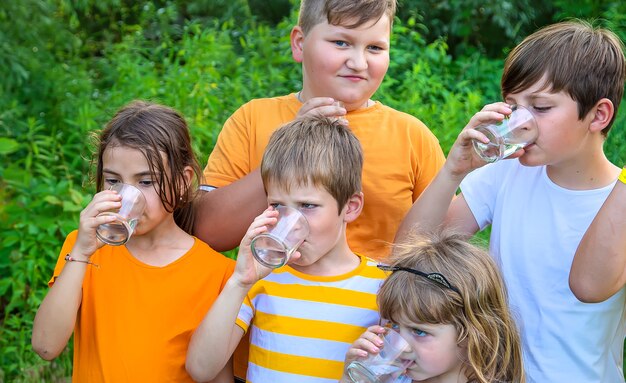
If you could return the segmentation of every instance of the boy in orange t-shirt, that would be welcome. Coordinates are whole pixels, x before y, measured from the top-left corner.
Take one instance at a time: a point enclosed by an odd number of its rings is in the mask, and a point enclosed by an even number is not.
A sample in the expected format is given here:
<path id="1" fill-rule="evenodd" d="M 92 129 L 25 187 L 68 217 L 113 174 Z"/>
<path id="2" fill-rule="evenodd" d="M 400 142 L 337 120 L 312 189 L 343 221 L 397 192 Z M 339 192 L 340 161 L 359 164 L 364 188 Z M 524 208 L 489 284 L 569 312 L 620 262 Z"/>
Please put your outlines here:
<path id="1" fill-rule="evenodd" d="M 348 225 L 348 243 L 355 251 L 375 259 L 384 259 L 402 218 L 441 167 L 445 159 L 437 139 L 423 123 L 414 117 L 391 108 L 371 99 L 383 80 L 389 64 L 390 36 L 396 5 L 396 0 L 362 0 L 358 1 L 332 0 L 302 0 L 298 23 L 291 32 L 291 49 L 294 60 L 302 64 L 303 81 L 301 90 L 285 96 L 252 100 L 238 109 L 225 123 L 204 172 L 205 179 L 200 199 L 194 233 L 218 251 L 230 250 L 238 245 L 251 221 L 265 209 L 265 194 L 258 168 L 265 148 L 273 131 L 298 116 L 311 113 L 340 118 L 358 138 L 364 150 L 363 185 L 365 204 L 360 217 Z"/>

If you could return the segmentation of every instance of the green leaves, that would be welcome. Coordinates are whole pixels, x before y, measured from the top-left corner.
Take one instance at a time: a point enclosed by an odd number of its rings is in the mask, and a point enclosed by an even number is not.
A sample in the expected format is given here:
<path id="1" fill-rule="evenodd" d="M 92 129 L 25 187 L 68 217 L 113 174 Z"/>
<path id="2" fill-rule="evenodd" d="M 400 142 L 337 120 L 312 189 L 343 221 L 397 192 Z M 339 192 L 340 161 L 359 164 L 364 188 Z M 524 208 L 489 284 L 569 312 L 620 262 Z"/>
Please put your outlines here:
<path id="1" fill-rule="evenodd" d="M 12 153 L 18 150 L 19 146 L 19 143 L 15 140 L 7 138 L 1 137 L 0 140 L 0 155 L 4 155 Z"/>

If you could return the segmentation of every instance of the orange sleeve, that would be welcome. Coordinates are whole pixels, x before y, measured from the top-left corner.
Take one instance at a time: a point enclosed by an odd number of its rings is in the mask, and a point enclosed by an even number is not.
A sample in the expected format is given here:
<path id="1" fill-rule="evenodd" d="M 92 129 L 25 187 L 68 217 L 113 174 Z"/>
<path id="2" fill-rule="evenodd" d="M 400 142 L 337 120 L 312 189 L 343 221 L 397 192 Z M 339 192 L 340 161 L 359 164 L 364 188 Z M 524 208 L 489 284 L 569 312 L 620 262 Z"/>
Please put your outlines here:
<path id="1" fill-rule="evenodd" d="M 75 243 L 77 236 L 78 232 L 79 231 L 75 230 L 70 233 L 67 236 L 62 247 L 55 266 L 52 278 L 48 282 L 48 286 L 52 287 L 56 279 L 61 273 L 66 262 L 64 257 L 71 252 Z"/>
<path id="2" fill-rule="evenodd" d="M 245 104 L 238 109 L 235 113 L 228 118 L 218 136 L 216 144 L 208 159 L 208 161 L 203 173 L 204 177 L 203 183 L 216 187 L 220 187 L 225 186 L 243 177 L 252 171 L 249 159 L 249 155 L 250 139 L 248 130 L 247 115 L 249 104 Z"/>
<path id="3" fill-rule="evenodd" d="M 420 144 L 415 148 L 417 149 L 415 155 L 417 159 L 417 164 L 415 186 L 413 190 L 413 201 L 417 200 L 417 199 L 437 174 L 445 162 L 445 157 L 438 140 L 432 132 L 426 128 L 422 131 L 422 135 L 418 141 Z"/>

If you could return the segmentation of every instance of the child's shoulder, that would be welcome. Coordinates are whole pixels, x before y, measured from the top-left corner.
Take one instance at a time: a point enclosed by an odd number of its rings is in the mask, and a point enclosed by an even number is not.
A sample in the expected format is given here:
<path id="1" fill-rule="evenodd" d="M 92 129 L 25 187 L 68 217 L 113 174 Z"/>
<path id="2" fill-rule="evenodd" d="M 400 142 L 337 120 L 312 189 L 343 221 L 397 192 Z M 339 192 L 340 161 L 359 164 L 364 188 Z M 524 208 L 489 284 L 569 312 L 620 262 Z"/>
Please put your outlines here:
<path id="1" fill-rule="evenodd" d="M 361 124 L 374 124 L 383 129 L 403 129 L 408 130 L 414 133 L 423 134 L 427 134 L 434 137 L 433 133 L 429 130 L 425 123 L 415 116 L 407 112 L 401 111 L 377 101 L 374 105 L 367 108 L 355 111 L 349 114 L 350 120 L 354 118 Z"/>
<path id="2" fill-rule="evenodd" d="M 301 104 L 298 100 L 294 93 L 285 95 L 272 97 L 267 97 L 255 98 L 248 101 L 241 106 L 241 108 L 258 109 L 265 109 L 274 107 L 281 107 L 286 105 L 291 106 L 298 106 Z"/>
<path id="3" fill-rule="evenodd" d="M 275 270 L 264 279 L 270 282 L 278 282 L 286 284 L 325 286 L 336 285 L 338 286 L 347 283 L 353 284 L 355 280 L 357 284 L 361 283 L 366 284 L 370 283 L 374 280 L 384 279 L 386 276 L 384 272 L 377 267 L 378 262 L 372 259 L 362 255 L 356 254 L 358 258 L 358 264 L 350 270 L 339 274 L 323 275 L 308 274 L 306 270 L 298 270 L 288 265 Z"/>
<path id="4" fill-rule="evenodd" d="M 385 262 L 376 260 L 372 258 L 358 254 L 356 255 L 361 258 L 362 266 L 363 264 L 362 270 L 360 274 L 363 276 L 368 277 L 374 279 L 385 279 L 387 276 L 386 272 L 385 272 L 378 267 L 379 264 L 384 264 Z"/>
<path id="5" fill-rule="evenodd" d="M 208 244 L 196 237 L 192 237 L 194 238 L 194 244 L 190 250 L 190 255 L 198 256 L 197 259 L 227 268 L 233 268 L 235 264 L 235 261 L 218 252 L 210 247 Z"/>

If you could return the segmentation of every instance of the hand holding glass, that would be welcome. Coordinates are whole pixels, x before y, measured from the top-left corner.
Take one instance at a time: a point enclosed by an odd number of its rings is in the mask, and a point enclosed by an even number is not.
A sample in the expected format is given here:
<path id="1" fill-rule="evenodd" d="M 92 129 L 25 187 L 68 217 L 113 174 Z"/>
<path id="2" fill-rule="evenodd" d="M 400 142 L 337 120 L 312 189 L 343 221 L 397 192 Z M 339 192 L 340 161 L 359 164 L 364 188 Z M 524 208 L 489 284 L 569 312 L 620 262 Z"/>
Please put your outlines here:
<path id="1" fill-rule="evenodd" d="M 350 363 L 347 368 L 348 374 L 353 383 L 388 383 L 406 381 L 407 378 L 402 375 L 405 371 L 406 367 L 411 363 L 401 358 L 402 354 L 411 351 L 410 346 L 404 338 L 396 331 L 389 329 L 382 338 L 383 346 L 378 354 L 370 354 L 365 360 L 356 360 Z"/>
<path id="2" fill-rule="evenodd" d="M 309 234 L 309 226 L 307 220 L 299 210 L 285 206 L 279 206 L 275 208 L 279 213 L 277 224 L 268 229 L 268 231 L 257 236 L 252 239 L 251 246 L 252 253 L 258 262 L 267 267 L 272 268 L 277 268 L 286 264 L 291 256 L 302 243 Z"/>
<path id="3" fill-rule="evenodd" d="M 146 201 L 142 192 L 132 185 L 120 183 L 116 183 L 111 186 L 109 190 L 114 190 L 122 197 L 120 209 L 100 213 L 98 216 L 116 216 L 115 221 L 98 226 L 96 233 L 98 239 L 107 244 L 116 246 L 125 244 L 131 236 L 145 208 Z"/>
<path id="4" fill-rule="evenodd" d="M 481 132 L 490 140 L 487 144 L 476 140 L 473 141 L 473 146 L 477 154 L 486 162 L 491 163 L 507 157 L 519 150 L 533 143 L 536 139 L 538 135 L 538 130 L 536 121 L 532 113 L 525 107 L 518 105 L 513 105 L 511 114 L 502 121 L 498 123 L 480 125 L 474 129 Z"/>

